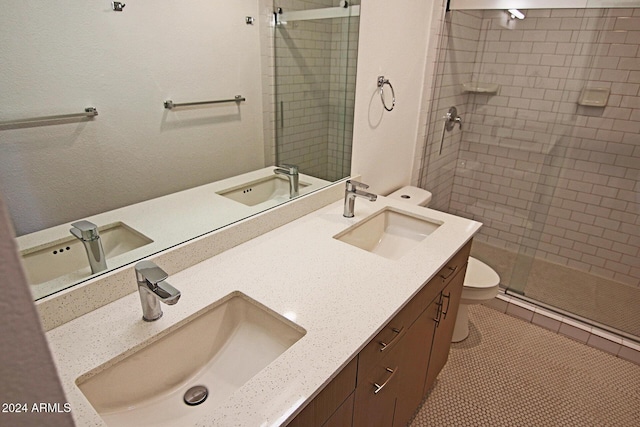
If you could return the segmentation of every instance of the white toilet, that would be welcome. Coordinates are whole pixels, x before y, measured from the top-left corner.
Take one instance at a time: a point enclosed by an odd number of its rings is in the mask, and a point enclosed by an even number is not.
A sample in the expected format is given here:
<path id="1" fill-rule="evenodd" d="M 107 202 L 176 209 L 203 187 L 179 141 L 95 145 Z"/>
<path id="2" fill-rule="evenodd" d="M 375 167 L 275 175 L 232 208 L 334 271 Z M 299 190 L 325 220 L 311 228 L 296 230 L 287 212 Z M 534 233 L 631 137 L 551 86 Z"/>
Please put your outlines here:
<path id="1" fill-rule="evenodd" d="M 469 331 L 468 308 L 468 304 L 476 304 L 491 300 L 497 295 L 500 281 L 499 275 L 490 267 L 484 263 L 472 257 L 469 257 L 460 304 L 453 333 L 452 342 L 459 342 L 467 338 Z M 432 198 L 432 193 L 426 190 L 416 187 L 410 186 L 406 186 L 388 195 L 387 197 L 411 203 L 417 205 L 427 207 Z"/>

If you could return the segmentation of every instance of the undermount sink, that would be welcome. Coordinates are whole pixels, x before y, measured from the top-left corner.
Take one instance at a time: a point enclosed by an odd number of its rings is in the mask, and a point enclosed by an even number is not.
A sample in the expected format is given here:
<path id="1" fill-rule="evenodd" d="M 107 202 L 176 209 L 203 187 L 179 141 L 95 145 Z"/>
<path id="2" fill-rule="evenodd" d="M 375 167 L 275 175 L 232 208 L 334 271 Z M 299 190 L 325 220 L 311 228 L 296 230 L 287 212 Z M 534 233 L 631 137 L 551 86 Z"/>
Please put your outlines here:
<path id="1" fill-rule="evenodd" d="M 88 277 L 91 273 L 88 258 L 82 242 L 69 234 L 68 237 L 29 249 L 23 250 L 21 254 L 25 271 L 27 276 L 28 283 L 32 285 L 38 285 L 68 274 L 81 270 L 86 270 L 84 275 Z M 121 222 L 98 228 L 108 266 L 109 259 L 154 242 L 154 241 Z"/>
<path id="2" fill-rule="evenodd" d="M 355 224 L 337 235 L 334 238 L 362 249 L 393 260 L 398 259 L 436 230 L 443 222 L 430 219 L 388 207 Z"/>
<path id="3" fill-rule="evenodd" d="M 305 334 L 305 330 L 239 292 L 234 292 L 188 319 L 175 329 L 115 363 L 107 363 L 107 369 L 97 368 L 77 379 L 76 383 L 85 396 L 109 426 L 183 426 L 196 425 L 199 418 L 212 411 L 228 397 L 300 339 Z M 197 386 L 204 386 L 208 391 L 208 395 L 202 403 L 192 406 L 185 403 L 186 393 Z M 195 396 L 202 398 L 202 393 Z"/>
<path id="4" fill-rule="evenodd" d="M 289 199 L 290 192 L 288 179 L 277 175 L 272 175 L 237 186 L 217 192 L 218 194 L 248 206 L 253 206 L 270 200 L 279 201 L 285 201 Z M 310 183 L 299 181 L 299 191 L 310 185 Z"/>

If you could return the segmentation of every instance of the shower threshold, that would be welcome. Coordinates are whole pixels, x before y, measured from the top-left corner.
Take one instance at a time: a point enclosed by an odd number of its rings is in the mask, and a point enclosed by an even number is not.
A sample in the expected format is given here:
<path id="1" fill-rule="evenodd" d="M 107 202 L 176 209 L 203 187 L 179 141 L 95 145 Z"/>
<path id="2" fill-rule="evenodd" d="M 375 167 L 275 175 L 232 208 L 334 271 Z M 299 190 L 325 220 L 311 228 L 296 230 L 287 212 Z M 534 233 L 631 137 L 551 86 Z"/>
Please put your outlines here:
<path id="1" fill-rule="evenodd" d="M 559 316 L 569 319 L 582 325 L 584 330 L 588 331 L 592 328 L 596 328 L 620 338 L 620 340 L 628 340 L 640 345 L 640 338 L 626 332 L 596 321 L 595 320 L 586 318 L 579 315 L 545 303 L 525 295 L 515 290 L 510 289 L 502 289 L 505 295 L 528 303 L 534 306 L 542 308 Z"/>

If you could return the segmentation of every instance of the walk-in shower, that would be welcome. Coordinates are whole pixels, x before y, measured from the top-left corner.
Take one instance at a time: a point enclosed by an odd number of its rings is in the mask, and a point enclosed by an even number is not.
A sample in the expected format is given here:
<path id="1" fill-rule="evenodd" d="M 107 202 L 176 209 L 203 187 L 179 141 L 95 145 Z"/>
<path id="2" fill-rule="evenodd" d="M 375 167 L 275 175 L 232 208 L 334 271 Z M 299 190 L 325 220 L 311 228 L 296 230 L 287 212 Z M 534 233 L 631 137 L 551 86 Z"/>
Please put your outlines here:
<path id="1" fill-rule="evenodd" d="M 516 19 L 505 10 L 455 10 L 447 12 L 442 27 L 439 56 L 420 184 L 434 193 L 433 207 L 483 222 L 484 226 L 475 239 L 472 254 L 492 266 L 500 275 L 506 292 L 614 332 L 629 339 L 640 341 L 640 120 L 640 8 L 618 9 L 541 9 L 521 10 L 525 19 Z M 443 133 L 443 117 L 452 105 L 463 120 L 462 128 Z"/>
<path id="2" fill-rule="evenodd" d="M 296 164 L 301 172 L 332 181 L 348 176 L 350 169 L 359 21 L 359 1 L 339 2 L 335 0 L 322 0 L 311 2 L 293 0 L 280 2 L 273 12 L 275 101 L 274 124 L 276 142 L 275 155 L 277 164 Z"/>

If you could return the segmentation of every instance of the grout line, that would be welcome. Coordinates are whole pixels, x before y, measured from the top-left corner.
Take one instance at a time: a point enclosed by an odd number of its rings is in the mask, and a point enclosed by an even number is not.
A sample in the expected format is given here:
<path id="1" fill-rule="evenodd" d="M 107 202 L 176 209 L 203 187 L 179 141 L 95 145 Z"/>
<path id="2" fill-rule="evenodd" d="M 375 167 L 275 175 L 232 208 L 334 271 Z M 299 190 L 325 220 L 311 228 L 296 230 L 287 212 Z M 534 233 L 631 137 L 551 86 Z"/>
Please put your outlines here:
<path id="1" fill-rule="evenodd" d="M 588 333 L 589 335 L 586 341 L 576 340 L 579 342 L 602 351 L 607 351 L 597 346 L 591 344 L 594 342 L 590 339 L 593 337 L 604 339 L 615 345 L 621 346 L 616 353 L 607 352 L 618 357 L 620 351 L 624 348 L 640 353 L 640 344 L 634 342 L 617 336 L 607 331 L 604 331 L 567 317 L 556 314 L 508 295 L 501 289 L 496 298 L 502 301 L 507 302 L 508 306 L 513 305 L 538 314 L 552 320 L 560 321 L 560 323 L 580 329 Z M 640 366 L 640 356 L 635 360 L 623 359 Z M 533 321 L 517 316 L 510 315 L 529 323 L 533 323 Z M 559 333 L 559 331 L 553 331 L 551 332 Z M 568 336 L 566 338 L 574 339 Z M 492 306 L 487 305 L 490 309 Z"/>

